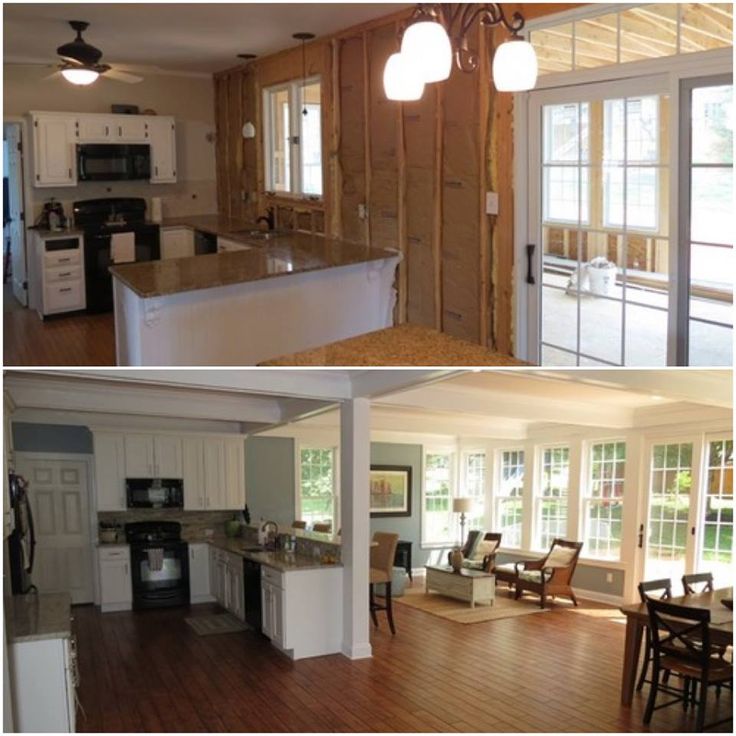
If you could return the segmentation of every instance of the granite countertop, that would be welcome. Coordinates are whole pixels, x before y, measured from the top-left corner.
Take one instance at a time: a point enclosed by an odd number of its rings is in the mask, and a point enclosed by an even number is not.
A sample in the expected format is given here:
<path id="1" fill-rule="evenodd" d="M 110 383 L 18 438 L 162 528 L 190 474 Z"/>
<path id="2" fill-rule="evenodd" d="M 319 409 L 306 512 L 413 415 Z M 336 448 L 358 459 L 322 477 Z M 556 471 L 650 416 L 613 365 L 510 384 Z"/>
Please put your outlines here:
<path id="1" fill-rule="evenodd" d="M 228 238 L 252 246 L 249 250 L 202 255 L 180 258 L 118 265 L 110 267 L 110 272 L 121 282 L 142 298 L 160 297 L 179 293 L 258 281 L 265 279 L 402 257 L 398 251 L 380 248 L 374 248 L 316 235 L 297 233 L 280 234 L 265 240 L 220 230 L 220 234 L 227 234 Z"/>
<path id="2" fill-rule="evenodd" d="M 468 342 L 420 325 L 403 324 L 350 338 L 302 352 L 278 357 L 258 364 L 264 366 L 482 366 L 520 366 L 528 364 L 513 357 L 493 352 L 477 344 Z"/>
<path id="3" fill-rule="evenodd" d="M 240 538 L 213 538 L 208 541 L 211 545 L 283 572 L 303 570 L 342 567 L 342 563 L 322 563 L 318 559 L 304 555 L 295 555 L 286 553 L 282 551 L 245 551 L 245 547 L 255 546 Z"/>
<path id="4" fill-rule="evenodd" d="M 164 218 L 160 224 L 160 227 L 185 227 L 217 235 L 227 235 L 241 231 L 251 229 L 258 229 L 258 225 L 248 221 L 236 218 L 215 214 L 208 214 L 206 215 L 196 215 Z"/>
<path id="5" fill-rule="evenodd" d="M 6 623 L 8 642 L 13 643 L 52 639 L 67 638 L 71 637 L 71 598 L 66 592 L 56 594 L 30 594 L 5 597 Z"/>
<path id="6" fill-rule="evenodd" d="M 84 234 L 83 230 L 75 228 L 56 230 L 52 230 L 41 228 L 30 228 L 39 235 L 40 238 L 45 239 L 59 238 L 79 236 Z"/>

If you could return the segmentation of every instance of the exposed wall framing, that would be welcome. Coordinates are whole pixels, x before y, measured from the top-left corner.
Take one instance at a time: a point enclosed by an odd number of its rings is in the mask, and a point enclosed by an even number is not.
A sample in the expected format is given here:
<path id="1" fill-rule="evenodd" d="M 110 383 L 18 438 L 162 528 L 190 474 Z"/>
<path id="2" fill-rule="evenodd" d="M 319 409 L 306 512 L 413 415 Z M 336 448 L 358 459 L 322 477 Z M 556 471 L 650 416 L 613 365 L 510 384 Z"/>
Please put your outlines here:
<path id="1" fill-rule="evenodd" d="M 513 353 L 513 96 L 496 92 L 490 81 L 490 57 L 493 47 L 507 37 L 502 29 L 475 29 L 470 40 L 483 59 L 478 71 L 471 75 L 454 70 L 449 81 L 427 87 L 422 100 L 414 103 L 390 103 L 382 93 L 382 72 L 387 57 L 397 49 L 397 29 L 409 11 L 402 11 L 306 45 L 308 74 L 322 77 L 324 198 L 316 203 L 265 193 L 261 103 L 263 87 L 302 76 L 300 46 L 215 75 L 218 201 L 221 214 L 253 220 L 269 206 L 275 206 L 280 225 L 400 250 L 404 256 L 397 278 L 398 299 L 395 319 L 434 327 L 505 353 Z M 520 8 L 528 19 L 570 8 L 578 4 L 505 4 L 507 15 Z M 485 193 L 491 189 L 499 194 L 499 216 L 485 215 Z M 245 121 L 256 124 L 256 139 L 244 140 L 240 132 Z"/>

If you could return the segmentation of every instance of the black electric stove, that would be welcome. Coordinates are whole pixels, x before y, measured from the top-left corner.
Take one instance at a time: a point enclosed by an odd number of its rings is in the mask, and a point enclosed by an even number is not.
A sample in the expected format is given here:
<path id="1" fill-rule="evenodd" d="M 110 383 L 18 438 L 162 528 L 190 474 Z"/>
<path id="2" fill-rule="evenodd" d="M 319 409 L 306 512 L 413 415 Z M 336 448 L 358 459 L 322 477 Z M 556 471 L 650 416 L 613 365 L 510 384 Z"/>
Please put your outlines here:
<path id="1" fill-rule="evenodd" d="M 133 232 L 135 236 L 135 262 L 156 260 L 160 259 L 160 241 L 159 226 L 146 221 L 146 201 L 142 198 L 122 198 L 118 197 L 76 201 L 73 205 L 74 225 L 84 231 L 85 266 L 87 311 L 97 313 L 113 310 L 112 277 L 108 269 L 113 264 L 111 256 L 111 238 L 114 233 Z"/>
<path id="2" fill-rule="evenodd" d="M 189 601 L 190 588 L 189 583 L 188 546 L 186 542 L 181 540 L 181 526 L 180 522 L 153 521 L 151 522 L 133 522 L 125 524 L 125 535 L 130 547 L 134 609 L 187 605 Z"/>

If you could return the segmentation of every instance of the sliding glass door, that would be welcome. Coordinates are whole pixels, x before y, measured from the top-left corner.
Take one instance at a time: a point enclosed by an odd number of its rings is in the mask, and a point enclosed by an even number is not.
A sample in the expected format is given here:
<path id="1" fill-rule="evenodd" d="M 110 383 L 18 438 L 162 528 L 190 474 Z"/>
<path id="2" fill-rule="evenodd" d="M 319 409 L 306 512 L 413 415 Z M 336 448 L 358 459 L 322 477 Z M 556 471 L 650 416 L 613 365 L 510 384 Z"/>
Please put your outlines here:
<path id="1" fill-rule="evenodd" d="M 721 77 L 683 82 L 679 108 L 673 111 L 669 76 L 658 76 L 540 90 L 530 93 L 528 112 L 528 264 L 533 283 L 528 304 L 528 358 L 543 365 L 602 366 L 731 365 L 734 262 L 733 264 L 732 167 L 732 88 L 729 79 Z M 674 152 L 678 152 L 679 167 L 670 165 Z"/>

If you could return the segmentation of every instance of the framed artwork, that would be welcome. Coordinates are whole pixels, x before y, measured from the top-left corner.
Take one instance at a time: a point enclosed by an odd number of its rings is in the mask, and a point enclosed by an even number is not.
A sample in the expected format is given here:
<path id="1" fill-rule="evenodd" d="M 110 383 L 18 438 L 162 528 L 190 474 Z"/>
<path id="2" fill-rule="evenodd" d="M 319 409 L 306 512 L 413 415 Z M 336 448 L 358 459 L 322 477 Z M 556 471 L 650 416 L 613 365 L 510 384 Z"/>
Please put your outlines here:
<path id="1" fill-rule="evenodd" d="M 411 466 L 372 465 L 370 472 L 370 517 L 411 517 L 411 498 L 412 470 Z"/>

